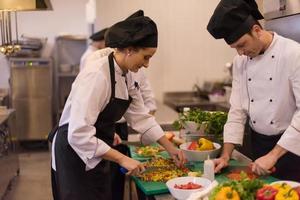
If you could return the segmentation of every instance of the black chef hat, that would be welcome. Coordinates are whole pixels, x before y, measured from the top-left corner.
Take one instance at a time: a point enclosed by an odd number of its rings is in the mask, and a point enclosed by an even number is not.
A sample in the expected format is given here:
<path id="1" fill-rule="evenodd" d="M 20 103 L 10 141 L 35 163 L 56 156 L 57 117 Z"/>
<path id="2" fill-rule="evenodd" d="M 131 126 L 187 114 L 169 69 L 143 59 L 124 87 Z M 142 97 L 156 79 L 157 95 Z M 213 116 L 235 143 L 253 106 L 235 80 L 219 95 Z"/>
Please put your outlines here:
<path id="1" fill-rule="evenodd" d="M 207 29 L 212 36 L 217 39 L 223 38 L 228 44 L 232 44 L 245 34 L 249 32 L 254 24 L 256 24 L 258 20 L 263 19 L 263 17 L 259 11 L 255 0 L 221 0 L 214 12 L 207 26 Z"/>
<path id="2" fill-rule="evenodd" d="M 105 33 L 108 29 L 109 28 L 105 28 L 95 33 L 90 36 L 90 39 L 94 41 L 99 41 L 104 40 L 104 37 Z"/>
<path id="3" fill-rule="evenodd" d="M 143 10 L 139 10 L 137 11 L 125 19 L 126 20 L 133 18 L 138 17 L 144 16 L 144 11 Z"/>
<path id="4" fill-rule="evenodd" d="M 156 23 L 148 17 L 144 16 L 143 11 L 139 10 L 130 16 L 126 19 L 117 23 L 110 27 L 105 36 L 105 46 L 113 48 L 123 48 L 131 46 L 140 47 L 157 47 L 158 36 Z"/>

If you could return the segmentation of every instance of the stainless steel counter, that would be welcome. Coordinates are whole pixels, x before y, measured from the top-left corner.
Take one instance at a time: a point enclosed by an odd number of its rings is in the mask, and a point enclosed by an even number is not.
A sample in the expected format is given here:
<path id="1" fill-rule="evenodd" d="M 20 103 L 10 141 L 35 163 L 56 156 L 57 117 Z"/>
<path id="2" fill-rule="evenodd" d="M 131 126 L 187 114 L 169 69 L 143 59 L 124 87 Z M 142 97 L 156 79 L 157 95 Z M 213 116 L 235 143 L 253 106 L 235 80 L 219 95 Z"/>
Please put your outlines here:
<path id="1" fill-rule="evenodd" d="M 172 123 L 176 120 L 178 119 L 178 113 L 174 110 L 168 106 L 164 104 L 161 102 L 157 102 L 157 108 L 158 106 L 156 113 L 155 112 L 155 117 L 157 121 L 165 131 L 172 130 L 173 130 Z"/>
<path id="2" fill-rule="evenodd" d="M 230 107 L 229 103 L 223 102 L 219 103 L 213 102 L 199 96 L 198 96 L 197 92 L 189 91 L 185 91 L 187 92 L 168 92 L 164 94 L 164 98 L 163 102 L 170 107 L 178 112 L 182 112 L 184 107 L 195 108 L 199 108 L 203 110 L 216 111 L 216 110 L 223 111 L 228 111 Z"/>
<path id="3" fill-rule="evenodd" d="M 19 173 L 19 165 L 18 154 L 17 150 L 18 142 L 16 134 L 17 134 L 15 122 L 16 117 L 14 109 L 8 109 L 7 111 L 3 112 L 1 110 L 0 117 L 0 199 L 2 199 L 3 195 L 4 195 L 6 190 L 12 179 L 14 177 Z"/>

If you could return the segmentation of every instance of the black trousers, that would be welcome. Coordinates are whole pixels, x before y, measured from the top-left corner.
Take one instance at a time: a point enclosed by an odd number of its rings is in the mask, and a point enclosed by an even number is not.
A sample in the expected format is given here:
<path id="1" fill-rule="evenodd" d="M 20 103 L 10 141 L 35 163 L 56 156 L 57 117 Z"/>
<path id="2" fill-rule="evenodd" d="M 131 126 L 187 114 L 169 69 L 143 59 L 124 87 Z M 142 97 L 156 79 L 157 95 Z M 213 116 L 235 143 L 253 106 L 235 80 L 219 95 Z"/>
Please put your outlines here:
<path id="1" fill-rule="evenodd" d="M 300 182 L 300 156 L 296 156 L 298 155 L 288 152 L 286 154 L 281 157 L 275 165 L 276 169 L 275 173 L 271 175 L 275 177 L 284 180 L 290 180 Z M 254 159 L 256 159 L 267 154 L 269 152 L 274 148 L 280 138 L 282 134 L 274 136 L 269 136 L 263 135 L 258 133 L 253 130 L 251 130 L 252 151 Z"/>
<path id="2" fill-rule="evenodd" d="M 57 134 L 56 138 L 55 147 L 55 153 L 56 171 L 52 170 L 52 188 L 54 200 L 111 200 L 112 198 L 110 172 L 110 161 L 103 160 L 94 168 L 88 171 L 85 170 L 85 164 L 76 153 L 68 143 L 67 136 L 67 130 L 62 130 L 60 129 Z"/>
<path id="3" fill-rule="evenodd" d="M 111 169 L 110 176 L 111 174 L 112 191 L 113 191 L 112 195 L 112 199 L 115 200 L 123 200 L 124 192 L 125 175 L 120 172 L 120 166 L 116 163 L 111 162 L 111 166 L 110 171 Z M 128 138 L 128 127 L 126 122 L 124 123 L 117 123 L 116 126 L 116 133 L 120 136 L 122 140 L 127 140 Z M 117 150 L 123 154 L 126 155 L 130 154 L 129 153 L 129 148 L 125 145 L 121 144 L 114 147 L 113 148 Z"/>

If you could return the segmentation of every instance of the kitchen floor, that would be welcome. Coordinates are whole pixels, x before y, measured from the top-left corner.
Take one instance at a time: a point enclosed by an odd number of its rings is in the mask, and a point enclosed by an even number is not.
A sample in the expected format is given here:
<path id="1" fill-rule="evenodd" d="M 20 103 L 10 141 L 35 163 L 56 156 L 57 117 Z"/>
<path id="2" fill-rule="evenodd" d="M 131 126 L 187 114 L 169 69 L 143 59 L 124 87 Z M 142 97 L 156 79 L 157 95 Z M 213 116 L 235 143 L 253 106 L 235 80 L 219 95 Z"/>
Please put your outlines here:
<path id="1" fill-rule="evenodd" d="M 23 151 L 19 154 L 20 170 L 20 174 L 13 179 L 11 186 L 7 191 L 3 199 L 0 200 L 52 200 L 51 182 L 50 167 L 51 153 L 45 150 L 39 151 Z M 130 181 L 126 181 L 124 200 L 137 200 L 137 196 L 134 183 Z"/>
<path id="2" fill-rule="evenodd" d="M 50 161 L 51 157 L 50 152 L 46 151 L 32 151 L 30 152 L 24 152 L 19 154 L 20 168 L 20 174 L 13 180 L 10 188 L 5 196 L 3 200 L 48 200 L 52 199 L 51 185 L 50 176 Z"/>

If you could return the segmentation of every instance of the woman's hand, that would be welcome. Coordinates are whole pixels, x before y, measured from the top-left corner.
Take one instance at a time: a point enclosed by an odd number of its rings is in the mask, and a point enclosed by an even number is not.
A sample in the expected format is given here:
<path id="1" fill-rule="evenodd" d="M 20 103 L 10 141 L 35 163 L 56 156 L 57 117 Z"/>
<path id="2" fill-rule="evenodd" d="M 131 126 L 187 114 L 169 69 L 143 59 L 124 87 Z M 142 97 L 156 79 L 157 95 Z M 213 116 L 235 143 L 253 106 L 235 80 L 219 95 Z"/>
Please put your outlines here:
<path id="1" fill-rule="evenodd" d="M 174 149 L 172 149 L 169 151 L 168 152 L 171 157 L 174 161 L 177 166 L 179 167 L 183 167 L 186 162 L 186 159 L 182 151 L 174 147 Z"/>
<path id="2" fill-rule="evenodd" d="M 222 156 L 218 158 L 213 160 L 213 161 L 215 165 L 215 173 L 219 173 L 221 170 L 222 169 L 228 166 L 229 160 L 227 157 L 223 156 Z"/>
<path id="3" fill-rule="evenodd" d="M 127 174 L 130 175 L 135 176 L 139 174 L 144 171 L 145 171 L 145 166 L 140 162 L 136 160 L 130 158 L 126 156 L 122 157 L 122 158 L 118 164 L 123 167 L 127 169 L 128 170 Z"/>
<path id="4" fill-rule="evenodd" d="M 114 146 L 116 146 L 122 143 L 122 139 L 120 137 L 116 132 L 114 135 L 113 147 Z"/>
<path id="5" fill-rule="evenodd" d="M 174 160 L 175 164 L 179 167 L 184 167 L 182 166 L 186 163 L 186 159 L 182 151 L 175 147 L 173 143 L 172 143 L 167 139 L 165 135 L 158 140 L 158 141 L 166 150 L 169 154 L 172 159 Z"/>

